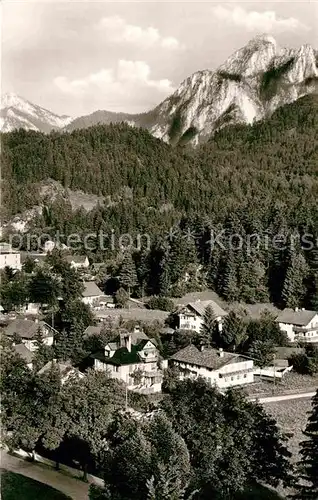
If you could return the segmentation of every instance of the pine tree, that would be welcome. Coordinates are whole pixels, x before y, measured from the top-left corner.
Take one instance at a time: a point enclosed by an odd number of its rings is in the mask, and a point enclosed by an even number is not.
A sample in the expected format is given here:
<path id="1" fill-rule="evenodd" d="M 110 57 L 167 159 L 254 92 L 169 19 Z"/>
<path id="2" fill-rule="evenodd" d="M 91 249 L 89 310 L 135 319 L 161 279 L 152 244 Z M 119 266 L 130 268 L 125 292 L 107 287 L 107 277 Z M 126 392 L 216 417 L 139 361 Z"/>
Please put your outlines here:
<path id="1" fill-rule="evenodd" d="M 136 267 L 130 251 L 126 250 L 124 254 L 122 263 L 121 268 L 119 274 L 119 281 L 120 285 L 128 291 L 130 297 L 131 290 L 138 284 L 137 277 Z"/>
<path id="2" fill-rule="evenodd" d="M 298 483 L 295 488 L 297 491 L 294 497 L 300 500 L 317 500 L 318 496 L 318 389 L 312 400 L 312 410 L 307 423 L 305 431 L 303 432 L 307 439 L 300 444 L 300 452 L 301 458 L 298 466 L 299 474 Z"/>
<path id="3" fill-rule="evenodd" d="M 201 345 L 207 346 L 211 345 L 212 342 L 215 335 L 215 331 L 217 327 L 216 322 L 216 317 L 212 307 L 209 304 L 204 311 L 203 322 L 200 329 L 199 337 L 199 341 Z"/>
<path id="4" fill-rule="evenodd" d="M 170 252 L 169 247 L 165 246 L 162 250 L 163 254 L 160 261 L 159 270 L 160 268 L 159 275 L 159 295 L 164 297 L 169 295 L 171 284 L 170 265 L 171 267 Z"/>
<path id="5" fill-rule="evenodd" d="M 235 350 L 239 345 L 243 343 L 246 338 L 246 323 L 232 310 L 225 318 L 223 324 L 222 330 L 219 335 L 221 343 L 223 348 L 229 348 Z"/>
<path id="6" fill-rule="evenodd" d="M 287 270 L 283 288 L 282 295 L 283 300 L 286 307 L 294 308 L 299 306 L 301 304 L 306 292 L 305 283 L 305 279 L 308 273 L 308 267 L 305 259 L 302 254 L 298 254 L 292 257 L 290 264 Z"/>
<path id="7" fill-rule="evenodd" d="M 239 297 L 239 289 L 237 277 L 237 264 L 232 252 L 225 256 L 219 270 L 218 289 L 221 294 L 227 301 L 231 302 L 237 300 Z"/>

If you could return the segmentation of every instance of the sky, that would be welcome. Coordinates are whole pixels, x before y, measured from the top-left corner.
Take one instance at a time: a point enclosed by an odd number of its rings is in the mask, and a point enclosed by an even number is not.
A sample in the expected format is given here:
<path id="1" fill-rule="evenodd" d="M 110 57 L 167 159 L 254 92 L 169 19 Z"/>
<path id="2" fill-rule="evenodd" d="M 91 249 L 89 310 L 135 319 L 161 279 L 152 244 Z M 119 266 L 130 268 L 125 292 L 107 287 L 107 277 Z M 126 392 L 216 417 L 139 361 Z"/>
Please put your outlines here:
<path id="1" fill-rule="evenodd" d="M 198 2 L 166 1 L 143 1 L 57 1 L 1 0 L 1 93 L 13 92 L 56 113 L 80 116 L 102 108 L 111 111 L 140 112 L 153 108 L 173 92 L 184 79 L 196 71 L 204 69 L 216 69 L 229 56 L 258 34 L 267 33 L 272 35 L 281 46 L 297 47 L 307 42 L 318 49 L 318 3 L 314 1 L 271 1 L 235 2 L 212 1 Z"/>

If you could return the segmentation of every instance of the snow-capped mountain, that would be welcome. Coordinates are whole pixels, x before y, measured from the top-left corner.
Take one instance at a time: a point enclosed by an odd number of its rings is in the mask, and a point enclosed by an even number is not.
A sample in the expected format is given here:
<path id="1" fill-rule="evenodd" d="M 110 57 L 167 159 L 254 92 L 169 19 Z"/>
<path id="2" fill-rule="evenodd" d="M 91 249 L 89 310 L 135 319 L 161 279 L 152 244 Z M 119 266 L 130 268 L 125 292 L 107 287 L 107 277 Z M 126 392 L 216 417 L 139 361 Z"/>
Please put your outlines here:
<path id="1" fill-rule="evenodd" d="M 48 132 L 54 128 L 62 128 L 66 131 L 71 131 L 77 128 L 84 128 L 100 123 L 108 124 L 126 121 L 129 125 L 147 128 L 155 136 L 169 142 L 176 142 L 183 138 L 196 143 L 203 141 L 217 130 L 228 124 L 237 123 L 250 123 L 268 116 L 280 106 L 290 103 L 307 94 L 318 93 L 318 52 L 308 45 L 303 45 L 299 49 L 281 48 L 272 36 L 262 35 L 256 37 L 234 53 L 216 70 L 200 70 L 182 82 L 177 90 L 154 109 L 149 112 L 138 114 L 115 113 L 107 111 L 98 111 L 75 119 L 65 116 L 60 117 L 17 96 L 9 94 L 4 98 L 1 108 L 2 131 L 8 131 L 20 127 Z"/>
<path id="2" fill-rule="evenodd" d="M 1 97 L 0 120 L 0 130 L 3 132 L 9 132 L 15 129 L 20 128 L 37 131 L 48 132 L 53 129 L 60 129 L 68 125 L 72 120 L 72 118 L 67 116 L 59 116 L 39 106 L 34 104 L 15 94 L 11 93 L 7 93 Z"/>
<path id="3" fill-rule="evenodd" d="M 229 123 L 249 123 L 263 118 L 274 111 L 277 107 L 291 102 L 306 94 L 317 93 L 318 87 L 318 72 L 317 65 L 318 55 L 311 46 L 305 45 L 297 49 L 280 48 L 272 36 L 262 35 L 255 38 L 228 58 L 216 71 L 205 70 L 196 72 L 182 83 L 173 95 L 167 98 L 157 109 L 158 116 L 157 121 L 151 130 L 154 135 L 165 140 L 177 140 L 185 134 L 196 143 L 203 140 L 217 129 Z"/>

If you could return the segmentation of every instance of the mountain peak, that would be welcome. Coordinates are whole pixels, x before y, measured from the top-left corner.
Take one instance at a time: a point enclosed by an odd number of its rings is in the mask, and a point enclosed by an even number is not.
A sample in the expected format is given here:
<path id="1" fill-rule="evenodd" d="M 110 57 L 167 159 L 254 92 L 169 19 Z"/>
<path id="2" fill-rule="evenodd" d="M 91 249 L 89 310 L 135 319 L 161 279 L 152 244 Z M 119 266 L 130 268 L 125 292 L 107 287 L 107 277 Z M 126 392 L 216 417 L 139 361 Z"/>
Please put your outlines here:
<path id="1" fill-rule="evenodd" d="M 277 43 L 274 37 L 268 34 L 264 33 L 265 34 L 261 34 L 257 35 L 249 41 L 247 45 L 250 44 L 258 44 L 267 43 L 277 46 Z"/>
<path id="2" fill-rule="evenodd" d="M 59 129 L 69 124 L 73 119 L 65 115 L 60 116 L 53 113 L 46 109 L 34 104 L 20 96 L 12 92 L 9 92 L 1 96 L 1 118 L 0 123 L 2 132 L 8 132 L 17 128 L 23 128 L 29 130 L 39 130 L 47 132 L 53 129 Z"/>
<path id="3" fill-rule="evenodd" d="M 15 107 L 20 104 L 23 103 L 28 102 L 20 96 L 12 92 L 8 92 L 1 96 L 1 109 L 7 108 L 10 107 Z"/>

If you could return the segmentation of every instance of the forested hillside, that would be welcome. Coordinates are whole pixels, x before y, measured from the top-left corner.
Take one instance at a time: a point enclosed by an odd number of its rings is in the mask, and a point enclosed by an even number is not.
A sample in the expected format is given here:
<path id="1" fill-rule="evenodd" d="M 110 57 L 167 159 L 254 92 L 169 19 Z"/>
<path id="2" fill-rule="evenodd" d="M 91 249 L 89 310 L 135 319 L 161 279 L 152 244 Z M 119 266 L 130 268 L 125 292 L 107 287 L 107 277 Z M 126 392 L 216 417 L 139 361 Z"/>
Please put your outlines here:
<path id="1" fill-rule="evenodd" d="M 64 233 L 100 231 L 131 234 L 148 233 L 157 253 L 142 257 L 150 260 L 146 284 L 152 293 L 167 293 L 177 286 L 189 264 L 202 264 L 206 281 L 228 300 L 243 299 L 249 301 L 273 299 L 277 302 L 292 306 L 299 304 L 318 308 L 318 274 L 317 243 L 318 229 L 317 96 L 307 96 L 292 104 L 281 108 L 267 120 L 251 126 L 234 126 L 223 129 L 202 146 L 194 149 L 182 144 L 172 147 L 151 136 L 147 131 L 130 127 L 125 124 L 93 127 L 68 133 L 52 133 L 48 135 L 20 130 L 2 136 L 2 170 L 5 217 L 9 217 L 40 202 L 36 183 L 49 178 L 59 181 L 65 186 L 105 196 L 108 202 L 87 214 L 80 211 L 73 213 L 67 203 L 57 200 L 52 204 L 47 200 L 43 216 L 34 222 L 37 230 L 49 229 L 53 234 L 58 229 Z M 211 246 L 211 231 L 223 230 L 226 238 L 235 233 L 241 235 L 244 241 L 255 232 L 262 238 L 283 234 L 286 238 L 298 232 L 301 236 L 309 232 L 312 245 L 301 243 L 280 248 L 252 248 L 253 258 L 245 247 L 236 250 L 218 245 Z M 172 226 L 176 226 L 173 242 L 160 239 Z M 93 258 L 104 258 L 104 253 L 96 252 Z M 185 232 L 191 233 L 191 238 L 184 239 Z"/>

